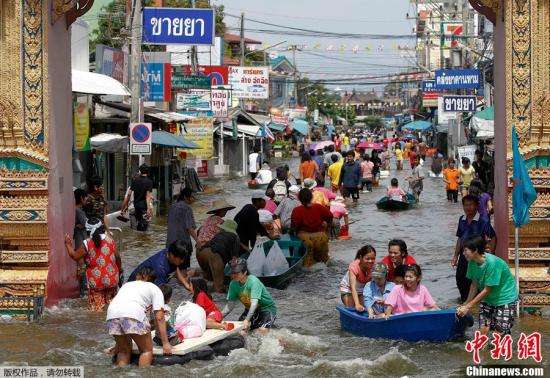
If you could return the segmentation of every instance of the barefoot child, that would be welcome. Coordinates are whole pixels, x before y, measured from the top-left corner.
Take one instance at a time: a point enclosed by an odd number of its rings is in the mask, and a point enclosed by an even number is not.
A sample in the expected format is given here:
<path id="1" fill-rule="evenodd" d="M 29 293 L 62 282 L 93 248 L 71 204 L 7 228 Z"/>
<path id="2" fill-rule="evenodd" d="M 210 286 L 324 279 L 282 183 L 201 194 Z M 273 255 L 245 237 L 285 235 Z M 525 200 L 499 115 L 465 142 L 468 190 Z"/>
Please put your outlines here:
<path id="1" fill-rule="evenodd" d="M 190 290 L 193 296 L 192 301 L 204 309 L 206 314 L 206 329 L 224 329 L 224 323 L 222 323 L 223 316 L 212 299 L 207 290 L 207 283 L 203 278 L 197 277 L 190 278 Z"/>

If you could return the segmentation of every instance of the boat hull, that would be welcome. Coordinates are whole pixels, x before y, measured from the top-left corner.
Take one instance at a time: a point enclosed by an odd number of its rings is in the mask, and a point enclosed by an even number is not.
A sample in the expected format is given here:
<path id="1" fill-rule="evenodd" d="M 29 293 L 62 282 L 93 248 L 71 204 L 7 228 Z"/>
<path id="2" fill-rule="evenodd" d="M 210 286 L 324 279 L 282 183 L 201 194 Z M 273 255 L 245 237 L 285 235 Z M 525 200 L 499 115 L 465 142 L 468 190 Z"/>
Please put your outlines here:
<path id="1" fill-rule="evenodd" d="M 456 309 L 441 310 L 433 311 L 426 311 L 406 314 L 394 315 L 387 319 L 380 318 L 376 319 L 369 319 L 367 312 L 359 313 L 352 309 L 340 306 L 336 307 L 340 314 L 341 329 L 357 336 L 401 340 L 413 342 L 423 341 L 434 342 L 444 342 L 463 336 L 465 327 L 464 322 L 457 323 Z"/>
<path id="2" fill-rule="evenodd" d="M 377 208 L 381 210 L 390 211 L 402 211 L 411 209 L 415 204 L 416 202 L 414 198 L 411 194 L 407 194 L 407 201 L 400 201 L 391 199 L 386 196 L 381 198 L 376 204 Z"/>
<path id="3" fill-rule="evenodd" d="M 266 189 L 269 184 L 262 184 L 252 183 L 248 182 L 247 185 L 249 189 Z"/>

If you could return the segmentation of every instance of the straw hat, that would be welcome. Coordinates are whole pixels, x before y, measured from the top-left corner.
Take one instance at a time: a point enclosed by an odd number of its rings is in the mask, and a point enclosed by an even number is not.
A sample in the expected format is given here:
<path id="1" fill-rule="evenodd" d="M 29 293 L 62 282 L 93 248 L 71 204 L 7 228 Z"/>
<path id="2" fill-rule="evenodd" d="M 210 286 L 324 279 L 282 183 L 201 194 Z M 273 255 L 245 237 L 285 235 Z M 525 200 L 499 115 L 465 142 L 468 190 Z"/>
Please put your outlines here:
<path id="1" fill-rule="evenodd" d="M 221 199 L 213 201 L 211 209 L 206 213 L 209 214 L 213 214 L 221 210 L 230 210 L 235 209 L 235 206 L 228 204 L 224 199 Z"/>

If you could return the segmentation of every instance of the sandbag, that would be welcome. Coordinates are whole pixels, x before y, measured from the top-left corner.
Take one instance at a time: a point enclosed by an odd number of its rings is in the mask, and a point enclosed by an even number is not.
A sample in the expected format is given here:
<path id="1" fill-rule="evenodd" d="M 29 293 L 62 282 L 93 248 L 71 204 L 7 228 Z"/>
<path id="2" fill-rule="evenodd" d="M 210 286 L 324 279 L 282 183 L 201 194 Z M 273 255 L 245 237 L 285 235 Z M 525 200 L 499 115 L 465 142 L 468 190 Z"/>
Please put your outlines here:
<path id="1" fill-rule="evenodd" d="M 283 252 L 277 242 L 274 242 L 267 256 L 264 264 L 263 273 L 264 276 L 275 276 L 280 274 L 288 270 L 289 264 Z"/>
<path id="2" fill-rule="evenodd" d="M 227 356 L 232 350 L 246 347 L 245 346 L 245 338 L 239 335 L 235 335 L 237 336 L 230 337 L 216 342 L 210 345 L 210 348 L 212 348 L 216 356 Z"/>
<path id="3" fill-rule="evenodd" d="M 266 239 L 264 238 L 259 238 L 254 246 L 254 247 L 247 260 L 247 267 L 249 274 L 256 276 L 263 276 L 263 269 L 266 261 L 266 257 L 263 245 Z"/>

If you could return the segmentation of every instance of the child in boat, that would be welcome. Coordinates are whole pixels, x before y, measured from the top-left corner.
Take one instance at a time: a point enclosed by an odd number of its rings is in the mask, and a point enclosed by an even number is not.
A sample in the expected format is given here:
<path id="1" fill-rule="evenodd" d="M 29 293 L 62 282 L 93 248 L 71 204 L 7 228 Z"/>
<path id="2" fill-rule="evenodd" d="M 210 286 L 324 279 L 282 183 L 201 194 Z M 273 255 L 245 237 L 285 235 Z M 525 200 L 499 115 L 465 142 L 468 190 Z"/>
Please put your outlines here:
<path id="1" fill-rule="evenodd" d="M 223 317 L 207 290 L 207 283 L 203 278 L 197 277 L 192 277 L 190 280 L 190 290 L 193 294 L 192 301 L 203 308 L 206 314 L 206 329 L 224 329 L 224 325 L 222 322 Z"/>
<path id="2" fill-rule="evenodd" d="M 386 265 L 381 263 L 376 263 L 372 271 L 372 280 L 365 285 L 363 292 L 364 302 L 364 306 L 368 312 L 369 318 L 382 317 L 384 316 L 385 308 L 386 306 L 385 301 L 393 289 L 395 284 L 386 280 L 387 273 L 388 269 Z"/>
<path id="3" fill-rule="evenodd" d="M 340 293 L 342 302 L 345 306 L 354 308 L 359 312 L 365 311 L 365 307 L 363 305 L 363 291 L 365 284 L 371 280 L 371 272 L 376 259 L 376 250 L 370 245 L 365 245 L 358 250 L 354 260 L 349 264 L 348 269 L 341 280 L 340 287 Z"/>
<path id="4" fill-rule="evenodd" d="M 390 282 L 392 282 L 396 285 L 402 285 L 404 281 L 405 273 L 405 271 L 408 266 L 403 264 L 399 265 L 394 269 L 393 274 L 393 281 Z"/>
<path id="5" fill-rule="evenodd" d="M 172 323 L 171 325 L 172 312 L 171 308 L 169 304 L 172 296 L 172 287 L 166 284 L 160 284 L 159 288 L 163 294 L 164 299 L 164 303 L 165 303 L 163 307 L 165 319 L 166 332 L 170 343 L 173 347 L 179 343 L 179 339 L 177 335 L 177 331 L 174 329 Z M 162 342 L 159 336 L 156 334 L 153 340 L 157 345 L 162 346 Z"/>
<path id="6" fill-rule="evenodd" d="M 420 266 L 416 264 L 411 264 L 405 270 L 405 279 L 402 285 L 396 285 L 387 298 L 385 302 L 387 306 L 385 310 L 385 317 L 393 315 L 430 310 L 439 310 L 439 308 L 426 287 L 420 283 L 422 275 Z"/>
<path id="7" fill-rule="evenodd" d="M 398 179 L 396 178 L 392 178 L 391 181 L 391 185 L 387 190 L 387 195 L 390 199 L 398 201 L 403 201 L 406 195 L 406 194 L 403 189 L 399 187 Z"/>

